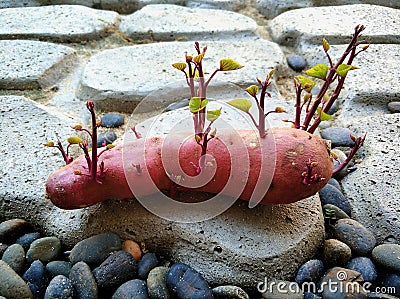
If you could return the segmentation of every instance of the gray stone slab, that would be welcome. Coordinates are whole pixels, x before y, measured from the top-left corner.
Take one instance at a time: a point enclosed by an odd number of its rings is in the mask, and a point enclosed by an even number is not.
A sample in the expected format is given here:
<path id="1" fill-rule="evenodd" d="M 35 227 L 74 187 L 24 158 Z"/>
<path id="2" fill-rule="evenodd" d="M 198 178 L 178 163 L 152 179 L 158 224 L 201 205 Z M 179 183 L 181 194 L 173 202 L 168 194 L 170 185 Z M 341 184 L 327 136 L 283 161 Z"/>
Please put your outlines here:
<path id="1" fill-rule="evenodd" d="M 323 0 L 304 0 L 300 1 L 296 0 L 256 0 L 255 4 L 257 9 L 265 16 L 269 19 L 271 19 L 288 10 L 310 7 L 317 6 L 332 6 L 339 5 L 362 4 L 372 4 L 390 7 L 396 8 L 400 8 L 400 4 L 398 1 L 388 0 L 333 0 L 329 1 Z"/>
<path id="2" fill-rule="evenodd" d="M 18 8 L 8 8 L 0 10 L 0 22 L 2 25 L 0 28 L 0 39 L 37 39 L 61 42 L 78 42 L 82 40 L 87 40 L 96 39 L 107 34 L 107 30 L 119 23 L 119 16 L 116 12 L 97 10 L 83 6 L 73 5 L 60 5 L 58 6 L 24 7 Z"/>
<path id="3" fill-rule="evenodd" d="M 167 42 L 123 47 L 104 51 L 91 57 L 85 68 L 77 95 L 83 99 L 93 99 L 106 110 L 132 111 L 139 101 L 151 93 L 171 84 L 178 84 L 172 88 L 186 91 L 187 87 L 184 82 L 183 74 L 170 65 L 175 62 L 184 61 L 184 51 L 195 54 L 194 42 Z M 208 49 L 204 62 L 204 66 L 209 76 L 212 71 L 219 67 L 219 60 L 228 57 L 235 59 L 245 67 L 235 71 L 217 74 L 215 78 L 225 84 L 229 82 L 244 87 L 255 83 L 255 77 L 264 78 L 271 68 L 277 68 L 277 75 L 286 68 L 286 62 L 283 53 L 277 44 L 260 39 L 252 41 L 214 41 L 200 42 L 200 46 L 208 45 Z M 154 98 L 155 108 L 162 106 L 164 98 Z M 182 95 L 177 100 L 182 100 Z M 212 82 L 210 86 L 216 84 Z"/>
<path id="4" fill-rule="evenodd" d="M 399 161 L 400 127 L 400 114 L 382 114 L 358 119 L 348 126 L 350 129 L 359 135 L 367 133 L 367 137 L 365 144 L 360 153 L 362 160 L 357 166 L 357 170 L 347 175 L 342 181 L 342 187 L 351 205 L 352 211 L 352 216 L 373 232 L 378 242 L 382 242 L 384 238 L 391 235 L 398 239 L 400 238 L 400 220 L 399 205 L 400 197 L 399 193 L 400 187 L 400 165 Z"/>
<path id="5" fill-rule="evenodd" d="M 388 113 L 387 103 L 397 100 L 400 93 L 400 87 L 397 80 L 400 76 L 400 71 L 397 65 L 400 58 L 400 45 L 394 44 L 371 44 L 369 48 L 357 56 L 353 64 L 360 68 L 350 72 L 346 79 L 344 88 L 340 100 L 341 111 L 337 119 L 344 126 L 356 118 L 373 115 L 379 115 L 383 113 Z M 317 47 L 305 47 L 299 50 L 306 58 L 310 67 L 319 63 L 328 63 L 321 46 Z M 341 56 L 347 46 L 344 45 L 333 45 L 329 52 L 335 62 Z"/>
<path id="6" fill-rule="evenodd" d="M 0 69 L 0 88 L 5 89 L 31 89 L 47 87 L 57 83 L 68 71 L 68 70 L 74 63 L 77 57 L 75 50 L 69 47 L 45 42 L 21 40 L 0 40 L 0 61 L 2 61 L 2 66 Z"/>
<path id="7" fill-rule="evenodd" d="M 257 26 L 256 22 L 252 19 L 243 15 L 234 12 L 214 9 L 198 9 L 190 8 L 174 5 L 147 5 L 140 10 L 122 19 L 119 29 L 134 39 L 148 39 L 150 35 L 155 41 L 171 41 L 179 39 L 196 40 L 216 40 L 255 37 Z"/>
<path id="8" fill-rule="evenodd" d="M 150 213 L 135 200 L 127 201 L 109 201 L 89 208 L 69 211 L 56 208 L 45 197 L 45 183 L 48 175 L 62 164 L 59 154 L 40 145 L 53 137 L 53 132 L 57 130 L 62 140 L 71 134 L 73 121 L 51 113 L 44 107 L 22 97 L 0 97 L 1 106 L 1 129 L 5 146 L 1 148 L 0 171 L 0 219 L 21 218 L 25 219 L 47 235 L 57 236 L 66 244 L 70 246 L 83 238 L 105 231 L 113 231 L 122 237 L 144 242 L 149 250 L 166 256 L 173 261 L 181 261 L 189 264 L 204 275 L 209 282 L 217 284 L 231 284 L 254 287 L 266 277 L 275 277 L 287 280 L 294 275 L 301 264 L 314 255 L 320 246 L 324 235 L 323 219 L 319 200 L 317 195 L 290 205 L 260 206 L 250 210 L 245 202 L 238 202 L 224 213 L 210 220 L 192 224 L 175 223 L 164 220 Z M 176 116 L 182 111 L 174 111 Z"/>
<path id="9" fill-rule="evenodd" d="M 304 8 L 289 11 L 281 14 L 272 20 L 267 27 L 270 33 L 271 39 L 279 44 L 297 47 L 305 43 L 316 44 L 320 44 L 324 37 L 328 39 L 331 44 L 342 44 L 347 43 L 354 31 L 356 24 L 364 24 L 367 28 L 363 33 L 364 38 L 370 43 L 379 43 L 385 44 L 392 43 L 400 43 L 400 10 L 382 6 L 363 4 L 356 4 L 352 5 L 334 6 Z"/>

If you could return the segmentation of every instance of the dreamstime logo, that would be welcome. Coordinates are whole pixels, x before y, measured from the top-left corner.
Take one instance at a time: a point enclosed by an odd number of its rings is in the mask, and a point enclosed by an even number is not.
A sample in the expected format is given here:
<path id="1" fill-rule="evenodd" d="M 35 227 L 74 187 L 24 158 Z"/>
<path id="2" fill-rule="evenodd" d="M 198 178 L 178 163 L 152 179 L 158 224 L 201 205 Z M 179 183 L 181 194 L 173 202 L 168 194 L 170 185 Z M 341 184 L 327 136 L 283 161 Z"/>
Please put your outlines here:
<path id="1" fill-rule="evenodd" d="M 217 99 L 208 103 L 207 108 L 211 110 L 222 108 L 222 114 L 213 124 L 217 138 L 210 140 L 207 153 L 204 158 L 204 166 L 197 175 L 187 175 L 200 165 L 200 157 L 194 158 L 196 151 L 200 151 L 200 146 L 196 144 L 193 126 L 193 115 L 188 109 L 178 112 L 160 113 L 172 102 L 190 97 L 184 93 L 187 87 L 181 82 L 177 82 L 152 93 L 140 102 L 129 119 L 123 147 L 123 161 L 125 176 L 132 192 L 136 198 L 147 210 L 160 217 L 170 221 L 190 223 L 211 219 L 227 210 L 240 196 L 249 180 L 250 173 L 255 184 L 249 200 L 249 207 L 254 207 L 263 199 L 271 183 L 275 167 L 275 143 L 273 134 L 269 134 L 261 141 L 258 131 L 248 116 L 233 107 L 218 99 L 224 99 L 227 92 L 243 97 L 243 89 L 232 84 L 218 84 L 214 87 L 210 86 L 207 91 L 208 97 Z M 204 190 L 216 194 L 210 199 L 199 202 L 181 202 L 166 196 L 172 180 L 174 189 L 183 190 Z M 257 180 L 251 170 L 255 160 L 259 158 L 260 172 L 256 174 Z M 248 148 L 257 149 L 258 157 L 250 154 Z M 143 137 L 137 140 L 137 134 L 131 130 L 132 126 Z M 153 117 L 141 123 L 143 115 Z M 243 135 L 240 130 L 245 128 L 251 131 Z M 214 180 L 221 180 L 226 184 L 222 186 Z M 212 191 L 217 189 L 219 193 Z"/>
<path id="2" fill-rule="evenodd" d="M 326 292 L 331 293 L 368 293 L 373 291 L 377 293 L 394 294 L 396 293 L 396 287 L 377 287 L 373 290 L 371 290 L 372 284 L 369 282 L 363 282 L 353 281 L 348 279 L 348 273 L 342 269 L 336 273 L 336 279 L 328 279 L 323 281 L 318 285 L 313 282 L 304 282 L 300 285 L 295 282 L 280 281 L 273 279 L 270 280 L 266 278 L 257 284 L 257 290 L 261 293 L 270 292 L 284 294 L 296 294 L 308 292 L 313 293 L 322 293 Z"/>

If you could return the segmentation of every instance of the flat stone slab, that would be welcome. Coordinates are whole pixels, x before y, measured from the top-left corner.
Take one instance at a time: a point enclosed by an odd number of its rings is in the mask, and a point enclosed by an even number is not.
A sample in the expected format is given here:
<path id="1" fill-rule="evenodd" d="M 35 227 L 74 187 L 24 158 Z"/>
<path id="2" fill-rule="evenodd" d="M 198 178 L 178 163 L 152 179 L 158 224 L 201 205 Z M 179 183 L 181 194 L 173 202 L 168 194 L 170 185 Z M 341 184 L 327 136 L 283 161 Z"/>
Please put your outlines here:
<path id="1" fill-rule="evenodd" d="M 57 83 L 65 74 L 68 68 L 73 64 L 77 57 L 75 50 L 69 47 L 45 42 L 21 40 L 0 40 L 0 59 L 3 63 L 0 69 L 0 88 L 5 89 L 30 89 L 43 88 Z"/>
<path id="2" fill-rule="evenodd" d="M 400 69 L 396 67 L 400 57 L 400 45 L 392 44 L 371 44 L 368 49 L 357 56 L 353 64 L 360 68 L 349 72 L 345 82 L 343 92 L 340 97 L 341 107 L 341 112 L 337 119 L 341 124 L 345 126 L 356 118 L 380 114 L 389 112 L 387 106 L 389 102 L 398 100 L 398 96 L 400 93 L 400 87 L 397 80 L 400 76 Z M 304 55 L 310 67 L 319 63 L 323 63 L 327 64 L 328 62 L 321 46 L 317 47 L 309 46 L 299 50 Z M 347 46 L 344 45 L 332 45 L 329 53 L 335 62 L 342 54 Z"/>
<path id="3" fill-rule="evenodd" d="M 255 4 L 257 9 L 265 16 L 269 19 L 271 19 L 286 11 L 296 9 L 317 6 L 332 6 L 339 5 L 362 4 L 372 4 L 390 7 L 396 8 L 400 8 L 400 4 L 398 1 L 386 0 L 332 0 L 330 1 L 320 0 L 261 0 L 256 0 Z"/>
<path id="4" fill-rule="evenodd" d="M 173 89 L 188 90 L 183 74 L 171 66 L 175 62 L 184 61 L 184 51 L 195 54 L 194 42 L 166 42 L 117 48 L 103 51 L 91 57 L 84 70 L 77 96 L 82 99 L 92 99 L 105 110 L 133 111 L 138 102 L 148 95 L 168 85 L 176 84 Z M 203 64 L 209 76 L 212 71 L 219 67 L 219 59 L 231 57 L 244 66 L 243 68 L 235 71 L 219 73 L 214 77 L 223 84 L 232 83 L 244 87 L 256 83 L 256 77 L 264 78 L 271 68 L 277 69 L 277 77 L 279 72 L 285 68 L 286 62 L 282 51 L 277 44 L 264 40 L 259 39 L 252 41 L 214 41 L 200 42 L 200 46 L 208 45 L 208 49 Z M 157 102 L 163 101 L 163 98 L 154 98 L 155 107 L 160 106 Z M 216 81 L 211 81 L 210 86 L 217 85 Z M 183 99 L 181 95 L 177 100 Z"/>
<path id="5" fill-rule="evenodd" d="M 72 5 L 55 5 L 53 6 L 10 8 L 0 10 L 0 39 L 36 39 L 61 42 L 76 42 L 84 40 L 88 40 L 97 39 L 106 34 L 108 29 L 118 25 L 119 19 L 118 13 L 110 11 L 95 10 L 84 6 Z"/>
<path id="6" fill-rule="evenodd" d="M 194 40 L 213 40 L 230 39 L 252 37 L 256 37 L 257 23 L 252 19 L 240 14 L 229 11 L 210 9 L 198 9 L 190 8 L 174 5 L 147 5 L 140 10 L 122 19 L 119 29 L 134 39 L 147 39 L 150 37 L 157 41 L 171 41 L 179 39 Z"/>
<path id="7" fill-rule="evenodd" d="M 382 6 L 363 4 L 356 4 L 353 5 L 317 7 L 305 8 L 293 10 L 283 13 L 272 20 L 267 27 L 270 33 L 271 39 L 279 44 L 297 47 L 304 43 L 313 44 L 320 44 L 324 37 L 329 40 L 331 44 L 344 44 L 348 42 L 352 35 L 357 24 L 363 24 L 368 28 L 363 32 L 363 36 L 369 43 L 380 44 L 393 44 L 400 43 L 400 10 Z"/>
<path id="8" fill-rule="evenodd" d="M 400 127 L 400 114 L 384 114 L 375 116 L 360 118 L 349 125 L 349 129 L 355 132 L 359 135 L 367 133 L 365 144 L 360 153 L 362 156 L 362 162 L 357 165 L 357 170 L 347 175 L 342 181 L 343 190 L 347 197 L 352 209 L 352 216 L 374 233 L 378 243 L 383 241 L 386 237 L 391 235 L 400 240 L 400 213 L 398 208 L 400 203 L 400 198 L 399 194 L 400 186 L 400 165 L 399 161 Z"/>
<path id="9" fill-rule="evenodd" d="M 314 255 L 323 241 L 324 229 L 320 203 L 317 195 L 290 205 L 258 206 L 253 209 L 249 209 L 246 202 L 238 201 L 224 213 L 210 220 L 189 224 L 170 222 L 151 214 L 135 200 L 125 201 L 108 201 L 89 208 L 69 211 L 56 208 L 45 197 L 45 183 L 49 174 L 63 164 L 60 155 L 53 149 L 43 147 L 41 143 L 54 138 L 53 132 L 57 131 L 62 141 L 73 132 L 70 126 L 75 122 L 50 113 L 45 108 L 23 97 L 0 96 L 1 126 L 5 146 L 1 148 L 0 173 L 0 219 L 24 218 L 47 235 L 57 236 L 66 244 L 71 246 L 79 240 L 100 232 L 113 231 L 122 237 L 145 242 L 149 250 L 166 256 L 172 260 L 186 262 L 204 275 L 209 282 L 217 284 L 231 284 L 254 287 L 266 277 L 274 277 L 285 279 L 293 276 L 301 264 Z M 183 111 L 173 111 L 169 116 L 181 115 Z M 190 193 L 185 196 L 194 196 Z"/>

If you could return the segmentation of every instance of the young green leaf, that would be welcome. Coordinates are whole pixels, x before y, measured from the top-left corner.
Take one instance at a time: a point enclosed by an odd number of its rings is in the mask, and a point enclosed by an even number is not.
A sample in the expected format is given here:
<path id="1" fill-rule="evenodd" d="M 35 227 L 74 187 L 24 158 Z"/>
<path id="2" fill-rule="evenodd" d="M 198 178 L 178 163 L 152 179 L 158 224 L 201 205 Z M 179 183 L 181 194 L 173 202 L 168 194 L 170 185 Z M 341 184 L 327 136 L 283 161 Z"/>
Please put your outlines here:
<path id="1" fill-rule="evenodd" d="M 80 144 L 83 140 L 80 138 L 76 136 L 72 136 L 68 138 L 67 141 L 70 144 Z"/>
<path id="2" fill-rule="evenodd" d="M 228 102 L 227 103 L 232 106 L 240 110 L 245 112 L 249 112 L 250 109 L 252 105 L 252 103 L 250 100 L 246 99 L 235 99 Z"/>
<path id="3" fill-rule="evenodd" d="M 258 86 L 256 85 L 252 85 L 248 87 L 247 86 L 246 90 L 250 95 L 254 97 L 255 96 L 256 96 L 259 90 Z"/>
<path id="4" fill-rule="evenodd" d="M 324 37 L 322 42 L 324 51 L 326 52 L 330 49 L 330 45 L 328 41 L 327 41 Z"/>
<path id="5" fill-rule="evenodd" d="M 219 70 L 222 71 L 230 71 L 239 69 L 243 67 L 243 66 L 239 64 L 239 63 L 234 60 L 229 58 L 225 58 L 220 60 L 220 66 Z"/>
<path id="6" fill-rule="evenodd" d="M 314 81 L 304 76 L 300 75 L 299 75 L 295 77 L 301 84 L 303 89 L 308 92 L 312 92 L 311 91 L 314 87 L 317 84 Z"/>
<path id="7" fill-rule="evenodd" d="M 197 56 L 193 57 L 193 61 L 198 64 L 201 63 L 202 59 L 203 61 L 204 55 L 203 53 L 199 54 Z"/>
<path id="8" fill-rule="evenodd" d="M 181 71 L 183 71 L 186 67 L 187 66 L 186 63 L 182 62 L 178 62 L 171 65 L 173 66 L 173 67 Z"/>
<path id="9" fill-rule="evenodd" d="M 266 78 L 267 81 L 269 81 L 272 77 L 275 72 L 275 69 L 272 69 L 268 74 Z"/>
<path id="10" fill-rule="evenodd" d="M 54 142 L 52 141 L 50 141 L 45 143 L 42 145 L 49 147 L 54 147 Z"/>
<path id="11" fill-rule="evenodd" d="M 321 121 L 331 120 L 333 117 L 333 116 L 326 113 L 322 111 L 322 110 L 319 106 L 317 109 L 317 113 L 320 117 Z"/>
<path id="12" fill-rule="evenodd" d="M 202 100 L 198 97 L 194 97 L 190 99 L 189 104 L 190 111 L 193 113 L 199 112 L 201 110 L 205 108 L 208 103 L 208 100 L 206 99 Z"/>
<path id="13" fill-rule="evenodd" d="M 208 121 L 212 122 L 219 118 L 219 117 L 221 114 L 221 112 L 222 108 L 215 110 L 208 110 L 207 113 L 206 117 Z"/>
<path id="14" fill-rule="evenodd" d="M 339 65 L 336 71 L 336 72 L 339 76 L 344 77 L 347 75 L 348 71 L 353 70 L 358 68 L 358 67 L 346 64 L 343 64 Z"/>
<path id="15" fill-rule="evenodd" d="M 305 75 L 306 74 L 309 76 L 320 79 L 325 79 L 328 72 L 329 68 L 327 65 L 323 64 L 318 64 L 312 68 L 305 71 Z"/>

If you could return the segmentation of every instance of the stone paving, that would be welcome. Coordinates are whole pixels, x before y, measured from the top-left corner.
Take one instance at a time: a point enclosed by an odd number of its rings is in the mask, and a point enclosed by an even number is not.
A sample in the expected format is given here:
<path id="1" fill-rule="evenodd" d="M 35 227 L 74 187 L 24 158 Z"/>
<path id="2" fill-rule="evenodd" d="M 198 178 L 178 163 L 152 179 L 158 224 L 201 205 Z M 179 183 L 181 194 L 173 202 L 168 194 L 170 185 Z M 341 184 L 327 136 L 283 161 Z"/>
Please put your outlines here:
<path id="1" fill-rule="evenodd" d="M 211 283 L 247 285 L 265 277 L 289 279 L 302 263 L 313 256 L 323 239 L 323 220 L 318 195 L 289 206 L 259 207 L 252 211 L 240 202 L 223 214 L 212 220 L 192 225 L 169 223 L 150 214 L 136 202 L 108 202 L 82 210 L 68 211 L 57 209 L 45 198 L 45 183 L 47 176 L 61 165 L 61 156 L 40 145 L 53 137 L 55 132 L 63 139 L 72 134 L 71 124 L 88 122 L 83 107 L 86 99 L 93 99 L 103 111 L 130 112 L 142 99 L 163 88 L 179 81 L 179 72 L 172 70 L 171 63 L 183 60 L 184 51 L 191 52 L 194 38 L 209 46 L 207 71 L 211 73 L 218 58 L 233 57 L 246 67 L 237 71 L 218 75 L 215 86 L 224 86 L 222 82 L 229 81 L 235 88 L 223 91 L 228 99 L 238 94 L 238 87 L 253 84 L 256 77 L 264 77 L 272 67 L 278 70 L 276 77 L 284 77 L 291 73 L 284 58 L 290 53 L 304 54 L 310 66 L 320 61 L 318 49 L 322 37 L 326 36 L 332 45 L 332 56 L 337 55 L 358 22 L 368 25 L 364 35 L 371 45 L 367 52 L 361 54 L 355 64 L 361 67 L 350 74 L 340 104 L 340 116 L 331 124 L 347 126 L 359 135 L 368 133 L 366 144 L 360 154 L 357 170 L 349 174 L 341 183 L 350 202 L 354 218 L 372 230 L 380 241 L 391 234 L 400 239 L 399 190 L 399 114 L 391 115 L 386 107 L 389 102 L 399 98 L 399 7 L 388 1 L 364 1 L 360 5 L 340 6 L 354 1 L 334 1 L 337 6 L 325 7 L 318 1 L 256 1 L 255 5 L 270 20 L 266 27 L 260 18 L 243 16 L 243 1 L 124 1 L 124 5 L 114 1 L 72 1 L 24 1 L 26 7 L 11 8 L 14 2 L 2 2 L 0 12 L 0 53 L 1 123 L 2 141 L 0 165 L 0 218 L 25 218 L 49 234 L 58 235 L 67 245 L 107 228 L 130 238 L 145 242 L 153 249 L 190 265 L 201 272 Z M 182 88 L 173 88 L 175 98 L 160 100 L 153 96 L 154 109 L 161 109 L 179 98 Z M 293 103 L 275 88 L 275 100 L 290 110 Z M 237 247 L 244 236 L 246 240 L 244 247 Z M 183 113 L 184 109 L 171 112 L 171 116 Z M 272 9 L 268 13 L 261 8 L 269 5 Z M 119 38 L 120 44 L 106 44 Z M 148 44 L 138 44 L 143 37 Z M 143 20 L 143 28 L 135 25 Z M 262 39 L 269 35 L 273 41 Z M 182 38 L 189 41 L 170 41 Z M 56 4 L 83 4 L 73 6 Z M 202 21 L 193 23 L 193 17 Z M 222 254 L 215 250 L 222 247 Z"/>

